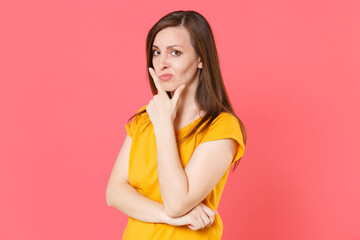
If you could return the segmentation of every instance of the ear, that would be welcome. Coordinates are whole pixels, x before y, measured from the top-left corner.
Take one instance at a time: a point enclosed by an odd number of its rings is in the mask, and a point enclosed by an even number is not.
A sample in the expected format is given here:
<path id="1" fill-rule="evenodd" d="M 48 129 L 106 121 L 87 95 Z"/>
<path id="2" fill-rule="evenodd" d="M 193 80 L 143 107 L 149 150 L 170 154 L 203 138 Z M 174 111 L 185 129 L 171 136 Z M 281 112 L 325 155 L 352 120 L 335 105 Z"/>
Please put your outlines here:
<path id="1" fill-rule="evenodd" d="M 202 62 L 199 56 L 199 59 L 198 68 L 202 69 Z"/>

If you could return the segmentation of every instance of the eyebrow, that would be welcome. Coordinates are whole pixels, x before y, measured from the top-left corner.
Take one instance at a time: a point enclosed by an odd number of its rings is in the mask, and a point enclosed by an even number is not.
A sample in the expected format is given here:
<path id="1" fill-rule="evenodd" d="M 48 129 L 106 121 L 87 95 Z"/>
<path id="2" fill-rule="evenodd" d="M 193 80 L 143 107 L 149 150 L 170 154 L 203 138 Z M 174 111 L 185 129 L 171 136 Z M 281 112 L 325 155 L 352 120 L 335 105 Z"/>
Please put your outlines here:
<path id="1" fill-rule="evenodd" d="M 166 48 L 168 49 L 176 46 L 181 47 L 183 47 L 179 45 L 171 45 Z M 158 48 L 156 45 L 153 45 L 153 47 Z"/>

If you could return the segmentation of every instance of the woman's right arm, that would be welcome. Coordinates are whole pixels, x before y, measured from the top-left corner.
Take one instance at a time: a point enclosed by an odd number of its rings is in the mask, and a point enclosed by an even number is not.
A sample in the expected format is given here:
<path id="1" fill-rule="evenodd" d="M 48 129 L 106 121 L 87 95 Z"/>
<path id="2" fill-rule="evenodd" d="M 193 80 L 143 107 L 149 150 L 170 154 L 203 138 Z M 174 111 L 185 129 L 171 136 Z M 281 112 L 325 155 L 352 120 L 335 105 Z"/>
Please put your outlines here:
<path id="1" fill-rule="evenodd" d="M 156 201 L 150 199 L 144 196 L 135 189 L 129 184 L 129 178 L 128 174 L 129 170 L 129 157 L 131 145 L 131 138 L 127 135 L 122 146 L 112 170 L 106 191 L 106 200 L 108 205 L 114 207 L 127 215 L 140 221 L 154 223 L 164 223 L 177 226 L 187 225 L 194 230 L 202 228 L 211 225 L 214 220 L 215 212 L 203 204 L 201 204 L 196 207 L 187 214 L 181 217 L 173 218 L 168 216 L 165 211 L 164 205 Z"/>
<path id="2" fill-rule="evenodd" d="M 145 222 L 162 223 L 166 221 L 166 215 L 162 204 L 146 197 L 141 194 L 129 184 L 129 178 L 128 174 L 129 170 L 129 158 L 131 143 L 131 138 L 127 135 L 125 139 L 111 173 L 106 191 L 106 200 L 108 205 L 114 207 L 127 215 L 131 217 Z"/>

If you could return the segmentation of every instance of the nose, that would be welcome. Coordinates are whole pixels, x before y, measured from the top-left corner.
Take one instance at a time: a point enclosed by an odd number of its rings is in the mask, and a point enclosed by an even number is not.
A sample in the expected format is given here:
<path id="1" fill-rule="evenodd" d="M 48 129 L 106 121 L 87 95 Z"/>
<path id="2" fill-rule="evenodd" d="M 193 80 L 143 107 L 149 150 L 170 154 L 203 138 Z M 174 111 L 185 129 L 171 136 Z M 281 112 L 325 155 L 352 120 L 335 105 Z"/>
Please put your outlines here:
<path id="1" fill-rule="evenodd" d="M 165 70 L 163 69 L 169 68 L 169 64 L 168 57 L 166 54 L 160 54 L 158 57 L 158 66 L 160 71 Z"/>

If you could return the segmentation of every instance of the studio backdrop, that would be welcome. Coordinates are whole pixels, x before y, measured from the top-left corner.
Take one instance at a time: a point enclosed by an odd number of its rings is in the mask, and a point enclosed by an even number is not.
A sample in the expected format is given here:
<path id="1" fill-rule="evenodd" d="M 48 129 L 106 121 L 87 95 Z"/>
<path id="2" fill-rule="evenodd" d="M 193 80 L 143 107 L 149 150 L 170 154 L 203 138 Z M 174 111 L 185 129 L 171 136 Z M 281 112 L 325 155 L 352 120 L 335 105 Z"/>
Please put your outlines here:
<path id="1" fill-rule="evenodd" d="M 218 210 L 224 223 L 223 240 L 320 240 L 360 240 L 360 156 L 359 152 L 360 34 L 360 4 L 359 0 L 251 1 L 134 1 L 36 0 L 30 1 L 0 0 L 0 240 L 120 239 L 128 217 L 115 208 L 107 206 L 105 195 L 110 173 L 126 134 L 125 127 L 126 121 L 152 98 L 147 76 L 145 49 L 146 36 L 151 26 L 167 13 L 177 10 L 196 10 L 209 21 L 214 34 L 224 82 L 235 111 L 245 125 L 248 137 L 245 153 L 237 169 L 230 173 Z"/>

